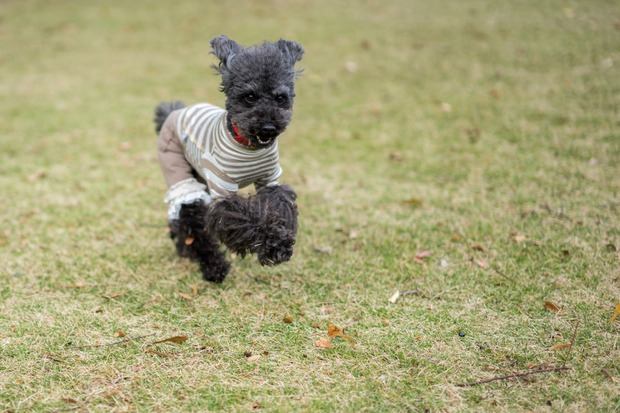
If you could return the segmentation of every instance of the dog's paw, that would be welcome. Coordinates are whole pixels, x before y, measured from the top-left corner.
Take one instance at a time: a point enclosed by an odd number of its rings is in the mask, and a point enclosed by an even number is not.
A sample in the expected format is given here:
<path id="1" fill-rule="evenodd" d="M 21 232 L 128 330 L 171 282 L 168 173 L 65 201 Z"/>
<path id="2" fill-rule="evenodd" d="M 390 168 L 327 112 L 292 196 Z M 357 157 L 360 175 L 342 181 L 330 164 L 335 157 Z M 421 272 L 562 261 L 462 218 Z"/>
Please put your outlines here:
<path id="1" fill-rule="evenodd" d="M 201 263 L 201 269 L 204 280 L 211 282 L 218 283 L 222 283 L 225 278 L 230 270 L 230 263 L 224 260 L 222 260 L 217 262 Z"/>
<path id="2" fill-rule="evenodd" d="M 293 247 L 295 243 L 295 234 L 291 231 L 283 227 L 279 227 L 276 231 L 273 231 L 264 239 L 257 252 L 257 257 L 260 264 L 266 266 L 274 266 L 290 260 L 293 254 Z"/>

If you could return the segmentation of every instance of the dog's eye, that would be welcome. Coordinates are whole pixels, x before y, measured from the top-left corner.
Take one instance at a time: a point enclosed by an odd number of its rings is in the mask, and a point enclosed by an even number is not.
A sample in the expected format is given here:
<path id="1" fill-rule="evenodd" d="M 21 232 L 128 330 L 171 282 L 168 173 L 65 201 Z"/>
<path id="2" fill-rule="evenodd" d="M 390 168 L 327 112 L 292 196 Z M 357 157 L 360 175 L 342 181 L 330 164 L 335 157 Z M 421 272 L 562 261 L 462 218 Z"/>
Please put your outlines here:
<path id="1" fill-rule="evenodd" d="M 281 105 L 285 103 L 286 103 L 287 99 L 288 98 L 284 95 L 280 95 L 276 96 L 275 100 L 277 104 Z"/>
<path id="2" fill-rule="evenodd" d="M 253 104 L 257 102 L 258 101 L 258 97 L 255 95 L 251 93 L 248 94 L 244 96 L 244 100 L 249 104 Z"/>

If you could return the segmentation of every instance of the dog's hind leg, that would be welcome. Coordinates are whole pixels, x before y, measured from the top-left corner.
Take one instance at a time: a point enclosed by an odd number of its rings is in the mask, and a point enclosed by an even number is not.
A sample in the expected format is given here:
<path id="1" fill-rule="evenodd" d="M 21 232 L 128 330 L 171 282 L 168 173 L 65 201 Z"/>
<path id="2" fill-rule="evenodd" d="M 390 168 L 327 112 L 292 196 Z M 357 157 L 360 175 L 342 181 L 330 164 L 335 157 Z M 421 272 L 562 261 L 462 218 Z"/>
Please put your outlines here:
<path id="1" fill-rule="evenodd" d="M 222 282 L 230 270 L 230 264 L 226 259 L 224 254 L 220 249 L 217 240 L 209 232 L 205 226 L 205 220 L 207 212 L 207 207 L 201 200 L 182 206 L 179 214 L 179 218 L 170 222 L 170 235 L 175 243 L 179 256 L 188 258 L 199 263 L 201 271 L 205 280 L 218 283 Z"/>

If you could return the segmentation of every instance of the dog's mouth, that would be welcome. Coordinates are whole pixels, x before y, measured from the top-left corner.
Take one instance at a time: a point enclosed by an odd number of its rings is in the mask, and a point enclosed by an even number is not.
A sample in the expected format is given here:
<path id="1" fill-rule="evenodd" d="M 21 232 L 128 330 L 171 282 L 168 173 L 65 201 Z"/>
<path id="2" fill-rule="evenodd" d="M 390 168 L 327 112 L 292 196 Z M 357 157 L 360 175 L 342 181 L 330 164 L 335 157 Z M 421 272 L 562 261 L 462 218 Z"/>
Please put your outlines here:
<path id="1" fill-rule="evenodd" d="M 277 137 L 261 137 L 260 135 L 256 135 L 256 139 L 258 142 L 260 144 L 264 146 L 271 144 L 275 139 Z"/>

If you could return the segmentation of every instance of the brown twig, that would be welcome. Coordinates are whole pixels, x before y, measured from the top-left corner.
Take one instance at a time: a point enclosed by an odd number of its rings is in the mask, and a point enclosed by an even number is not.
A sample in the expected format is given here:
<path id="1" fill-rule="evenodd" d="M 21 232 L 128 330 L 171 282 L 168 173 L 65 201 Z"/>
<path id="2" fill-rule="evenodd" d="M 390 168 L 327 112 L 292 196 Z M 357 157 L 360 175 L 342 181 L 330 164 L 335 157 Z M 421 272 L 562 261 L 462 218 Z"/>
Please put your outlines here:
<path id="1" fill-rule="evenodd" d="M 567 361 L 568 361 L 570 354 L 575 342 L 577 331 L 579 324 L 579 319 L 577 319 L 573 333 L 570 343 L 570 347 L 568 347 L 567 353 L 564 361 L 563 366 L 565 366 Z"/>
<path id="2" fill-rule="evenodd" d="M 102 347 L 111 346 L 125 343 L 136 340 L 143 339 L 143 338 L 155 335 L 155 333 L 145 335 L 132 338 L 124 338 L 124 339 L 109 343 L 101 344 L 89 345 L 77 346 L 71 348 L 75 349 L 87 348 Z"/>
<path id="3" fill-rule="evenodd" d="M 613 382 L 617 381 L 616 380 L 615 378 L 607 369 L 603 368 L 602 367 L 601 372 L 604 374 Z"/>
<path id="4" fill-rule="evenodd" d="M 491 267 L 492 270 L 499 275 L 509 281 L 514 283 L 514 279 L 511 278 L 503 272 L 498 269 L 494 267 Z"/>
<path id="5" fill-rule="evenodd" d="M 571 367 L 566 367 L 565 365 L 558 367 L 547 368 L 538 370 L 530 370 L 525 372 L 519 373 L 514 373 L 501 376 L 496 376 L 488 379 L 475 382 L 468 383 L 464 383 L 456 384 L 457 387 L 466 387 L 484 384 L 495 381 L 504 380 L 512 378 L 516 378 L 528 376 L 536 374 L 569 370 L 571 370 Z"/>

